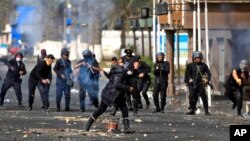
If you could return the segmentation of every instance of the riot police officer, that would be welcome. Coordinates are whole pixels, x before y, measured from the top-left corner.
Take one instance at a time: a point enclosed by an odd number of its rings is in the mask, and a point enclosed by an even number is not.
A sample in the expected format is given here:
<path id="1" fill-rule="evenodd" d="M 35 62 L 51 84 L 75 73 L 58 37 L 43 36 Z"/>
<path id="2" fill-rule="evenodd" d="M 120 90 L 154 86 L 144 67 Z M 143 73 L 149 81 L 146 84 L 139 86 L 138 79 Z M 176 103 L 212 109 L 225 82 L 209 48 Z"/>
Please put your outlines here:
<path id="1" fill-rule="evenodd" d="M 3 83 L 0 95 L 0 105 L 1 107 L 4 103 L 5 96 L 7 91 L 10 87 L 13 87 L 15 91 L 18 102 L 18 105 L 22 105 L 22 95 L 21 86 L 22 80 L 20 77 L 26 74 L 26 70 L 25 65 L 22 61 L 23 57 L 23 54 L 19 52 L 14 56 L 16 57 L 7 62 L 8 70 L 5 78 Z"/>
<path id="2" fill-rule="evenodd" d="M 93 58 L 93 55 L 91 51 L 87 49 L 82 52 L 83 58 L 83 59 L 77 62 L 75 66 L 74 64 L 74 69 L 79 68 L 79 71 L 78 82 L 80 86 L 79 96 L 80 100 L 80 108 L 82 112 L 85 112 L 85 100 L 86 94 L 87 92 L 89 96 L 91 101 L 96 108 L 97 108 L 99 104 L 98 99 L 98 92 L 95 86 L 97 82 L 95 81 L 95 77 L 98 72 L 98 75 L 100 70 L 98 62 Z"/>
<path id="3" fill-rule="evenodd" d="M 136 59 L 134 55 L 132 54 L 133 52 L 132 48 L 128 46 L 128 47 L 125 48 L 124 53 L 127 54 L 121 57 L 121 58 L 123 65 L 126 70 L 129 68 L 132 69 L 133 67 L 133 61 Z M 125 94 L 127 103 L 128 105 L 128 107 L 130 111 L 133 110 L 131 98 L 131 94 L 130 92 L 126 92 Z M 131 82 L 133 81 L 128 79 L 127 82 L 129 84 L 137 84 L 133 82 Z M 134 87 L 136 87 L 135 85 Z"/>
<path id="4" fill-rule="evenodd" d="M 70 97 L 71 99 L 70 92 L 70 87 L 73 87 L 67 84 L 67 79 L 73 79 L 73 72 L 71 66 L 71 62 L 69 59 L 69 52 L 67 48 L 63 48 L 61 51 L 61 58 L 57 60 L 55 65 L 54 68 L 54 72 L 55 72 L 57 76 L 56 83 L 56 101 L 57 109 L 58 113 L 61 109 L 61 105 L 60 107 L 61 99 L 64 92 L 65 102 L 65 111 L 70 111 Z"/>
<path id="5" fill-rule="evenodd" d="M 164 109 L 166 104 L 166 99 L 167 95 L 166 92 L 168 85 L 168 75 L 170 71 L 170 66 L 168 61 L 164 61 L 165 55 L 164 53 L 160 52 L 156 54 L 156 62 L 154 65 L 154 72 L 155 78 L 154 83 L 153 98 L 155 106 L 156 109 L 152 112 L 154 113 L 159 112 L 164 113 Z M 159 104 L 159 92 L 160 94 L 161 104 Z"/>
<path id="6" fill-rule="evenodd" d="M 211 79 L 211 73 L 208 67 L 205 63 L 202 62 L 203 56 L 202 52 L 196 51 L 192 53 L 193 61 L 190 65 L 188 69 L 187 77 L 188 79 L 190 94 L 189 98 L 190 104 L 190 112 L 186 113 L 188 115 L 194 115 L 195 113 L 196 105 L 199 96 L 201 97 L 205 111 L 205 115 L 210 115 L 208 108 L 208 102 L 205 89 L 207 85 Z"/>
<path id="7" fill-rule="evenodd" d="M 246 84 L 248 81 L 248 76 L 249 72 L 247 70 L 248 63 L 247 60 L 243 59 L 244 60 L 241 60 L 238 68 L 234 68 L 231 73 L 227 81 L 226 82 L 225 87 L 226 85 L 225 95 L 232 101 L 233 105 L 232 104 L 232 109 L 235 109 L 237 106 L 237 114 L 238 116 L 242 116 L 241 112 L 242 108 L 242 103 L 243 89 Z"/>

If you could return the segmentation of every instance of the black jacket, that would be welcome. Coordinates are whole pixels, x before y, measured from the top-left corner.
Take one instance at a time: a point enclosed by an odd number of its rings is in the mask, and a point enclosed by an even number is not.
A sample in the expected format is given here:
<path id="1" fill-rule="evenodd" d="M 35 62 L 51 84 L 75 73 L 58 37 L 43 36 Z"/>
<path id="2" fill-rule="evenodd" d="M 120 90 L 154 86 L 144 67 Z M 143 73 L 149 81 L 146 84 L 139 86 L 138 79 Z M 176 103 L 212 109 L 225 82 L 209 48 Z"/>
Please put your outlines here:
<path id="1" fill-rule="evenodd" d="M 133 66 L 133 61 L 136 60 L 136 57 L 134 56 L 129 57 L 129 59 L 126 55 L 121 57 L 123 64 L 124 62 L 124 67 L 125 69 L 130 68 L 134 67 Z"/>
<path id="2" fill-rule="evenodd" d="M 23 75 L 27 74 L 26 73 L 26 69 L 24 63 L 21 61 L 18 63 L 15 58 L 7 62 L 8 69 L 5 80 L 19 81 L 21 80 L 20 77 L 21 76 L 19 72 L 22 71 L 24 72 Z M 12 67 L 13 69 L 13 70 L 11 69 Z"/>
<path id="3" fill-rule="evenodd" d="M 43 79 L 47 79 L 52 80 L 52 70 L 50 65 L 49 67 L 46 63 L 46 61 L 40 61 L 32 70 L 30 74 L 30 78 L 28 79 L 32 79 L 34 81 L 39 81 Z"/>
<path id="4" fill-rule="evenodd" d="M 202 62 L 198 63 L 192 62 L 188 67 L 188 71 L 186 80 L 187 78 L 188 82 L 191 78 L 193 80 L 194 84 L 200 84 L 204 83 L 202 81 L 202 76 L 205 75 L 207 76 L 209 82 L 211 79 L 211 73 L 208 67 L 205 63 Z"/>
<path id="5" fill-rule="evenodd" d="M 125 96 L 123 95 L 124 91 L 129 91 L 129 87 L 125 85 L 124 76 L 124 68 L 121 66 L 117 65 L 113 65 L 111 69 L 109 80 L 105 87 L 103 88 L 101 96 L 103 102 L 110 106 L 114 103 L 115 99 L 120 96 Z"/>
<path id="6" fill-rule="evenodd" d="M 150 80 L 150 78 L 149 74 L 151 70 L 151 68 L 146 62 L 142 61 L 140 61 L 139 68 L 138 67 L 138 72 L 139 74 L 142 73 L 144 74 L 144 76 L 142 80 Z"/>
<path id="7" fill-rule="evenodd" d="M 185 74 L 184 79 L 184 83 L 188 83 L 189 82 L 188 73 L 190 67 L 192 63 L 188 63 L 186 66 Z"/>
<path id="8" fill-rule="evenodd" d="M 170 71 L 170 66 L 168 61 L 163 61 L 161 62 L 156 62 L 154 65 L 154 69 L 155 81 L 158 83 L 168 83 L 168 75 Z"/>

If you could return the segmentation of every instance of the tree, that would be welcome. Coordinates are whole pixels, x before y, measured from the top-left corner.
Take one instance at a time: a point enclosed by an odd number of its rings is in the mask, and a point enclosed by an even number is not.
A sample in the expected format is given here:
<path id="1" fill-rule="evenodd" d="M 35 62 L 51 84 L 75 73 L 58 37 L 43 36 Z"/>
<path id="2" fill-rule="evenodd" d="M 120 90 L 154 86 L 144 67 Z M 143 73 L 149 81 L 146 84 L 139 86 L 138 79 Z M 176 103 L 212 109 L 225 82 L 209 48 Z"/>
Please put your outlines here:
<path id="1" fill-rule="evenodd" d="M 145 6 L 152 7 L 152 0 L 113 0 L 114 6 L 114 11 L 111 12 L 110 17 L 112 17 L 108 20 L 110 20 L 110 27 L 108 28 L 114 28 L 116 25 L 115 24 L 118 19 L 120 19 L 121 23 L 120 27 L 117 28 L 120 30 L 121 30 L 121 48 L 125 48 L 126 44 L 126 37 L 125 33 L 130 29 L 129 21 L 130 17 L 135 16 L 140 17 L 140 11 L 141 7 Z"/>
<path id="2" fill-rule="evenodd" d="M 10 17 L 11 8 L 13 1 L 14 0 L 0 0 L 0 6 L 1 4 L 0 13 L 0 20 L 1 18 L 0 23 L 0 31 L 2 31 L 5 27 L 6 24 L 9 23 Z"/>

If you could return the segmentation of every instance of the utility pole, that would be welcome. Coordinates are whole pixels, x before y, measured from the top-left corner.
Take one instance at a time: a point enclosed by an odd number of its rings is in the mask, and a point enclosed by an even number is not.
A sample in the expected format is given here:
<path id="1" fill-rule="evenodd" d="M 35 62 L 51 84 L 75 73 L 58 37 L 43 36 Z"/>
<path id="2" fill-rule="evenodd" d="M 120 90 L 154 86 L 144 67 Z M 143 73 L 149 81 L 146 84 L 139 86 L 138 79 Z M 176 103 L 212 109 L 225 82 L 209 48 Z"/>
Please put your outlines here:
<path id="1" fill-rule="evenodd" d="M 193 51 L 194 51 L 198 50 L 196 48 L 196 7 L 197 9 L 196 4 L 196 0 L 193 0 L 193 7 L 194 5 L 193 10 Z"/>
<path id="2" fill-rule="evenodd" d="M 204 10 L 205 14 L 205 32 L 206 46 L 206 62 L 208 66 L 208 68 L 210 68 L 209 55 L 209 43 L 208 28 L 208 11 L 207 4 L 207 0 L 205 0 L 205 10 L 204 8 L 205 12 Z M 207 88 L 208 96 L 208 106 L 211 106 L 211 88 L 209 87 Z"/>

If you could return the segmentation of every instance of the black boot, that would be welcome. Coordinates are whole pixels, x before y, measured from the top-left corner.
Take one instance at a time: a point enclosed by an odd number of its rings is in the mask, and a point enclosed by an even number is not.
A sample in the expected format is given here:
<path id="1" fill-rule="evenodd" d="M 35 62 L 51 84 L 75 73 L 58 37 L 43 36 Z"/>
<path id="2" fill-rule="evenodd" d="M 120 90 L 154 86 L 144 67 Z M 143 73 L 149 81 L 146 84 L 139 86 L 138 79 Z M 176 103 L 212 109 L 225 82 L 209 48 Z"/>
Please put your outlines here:
<path id="1" fill-rule="evenodd" d="M 65 107 L 65 111 L 70 111 L 69 102 L 66 102 Z"/>
<path id="2" fill-rule="evenodd" d="M 98 108 L 99 104 L 98 99 L 96 98 L 94 99 L 92 100 L 94 101 L 92 101 L 95 108 Z"/>
<path id="3" fill-rule="evenodd" d="M 129 123 L 129 119 L 123 119 L 124 130 L 123 133 L 128 134 L 136 133 L 135 132 L 135 130 L 131 130 L 130 127 Z"/>
<path id="4" fill-rule="evenodd" d="M 157 108 L 151 113 L 156 113 L 161 111 L 159 110 L 161 109 Z"/>
<path id="5" fill-rule="evenodd" d="M 32 111 L 33 108 L 31 103 L 29 103 L 29 107 L 28 110 L 31 111 Z"/>
<path id="6" fill-rule="evenodd" d="M 143 109 L 143 106 L 141 100 L 139 102 L 139 107 L 138 105 L 139 109 Z"/>
<path id="7" fill-rule="evenodd" d="M 185 114 L 187 115 L 195 115 L 195 111 L 196 110 L 192 109 L 190 111 Z"/>
<path id="8" fill-rule="evenodd" d="M 241 110 L 239 109 L 237 109 L 237 116 L 239 117 L 243 117 L 241 113 Z"/>
<path id="9" fill-rule="evenodd" d="M 148 109 L 150 105 L 150 103 L 147 93 L 144 93 L 142 94 L 146 102 L 146 107 L 144 108 Z"/>
<path id="10" fill-rule="evenodd" d="M 32 111 L 32 105 L 30 105 L 28 110 L 31 111 Z"/>
<path id="11" fill-rule="evenodd" d="M 93 116 L 90 116 L 85 126 L 85 131 L 89 131 L 90 127 L 91 127 L 95 120 Z"/>
<path id="12" fill-rule="evenodd" d="M 133 106 L 134 116 L 138 116 L 138 112 L 139 104 L 137 100 L 133 100 Z"/>
<path id="13" fill-rule="evenodd" d="M 0 105 L 1 107 L 4 103 L 4 99 L 1 98 L 0 101 Z"/>
<path id="14" fill-rule="evenodd" d="M 235 103 L 234 102 L 231 109 L 234 110 L 236 108 L 237 104 Z"/>
<path id="15" fill-rule="evenodd" d="M 160 108 L 159 104 L 155 104 L 155 110 L 151 113 L 155 113 L 160 112 Z"/>
<path id="16" fill-rule="evenodd" d="M 18 102 L 19 107 L 20 106 L 22 106 L 22 101 L 20 99 Z"/>
<path id="17" fill-rule="evenodd" d="M 205 115 L 207 116 L 211 116 L 211 115 L 208 110 L 209 109 L 205 109 Z"/>
<path id="18" fill-rule="evenodd" d="M 57 103 L 57 107 L 56 111 L 59 112 L 61 111 L 60 104 Z"/>

